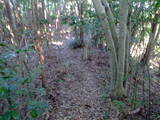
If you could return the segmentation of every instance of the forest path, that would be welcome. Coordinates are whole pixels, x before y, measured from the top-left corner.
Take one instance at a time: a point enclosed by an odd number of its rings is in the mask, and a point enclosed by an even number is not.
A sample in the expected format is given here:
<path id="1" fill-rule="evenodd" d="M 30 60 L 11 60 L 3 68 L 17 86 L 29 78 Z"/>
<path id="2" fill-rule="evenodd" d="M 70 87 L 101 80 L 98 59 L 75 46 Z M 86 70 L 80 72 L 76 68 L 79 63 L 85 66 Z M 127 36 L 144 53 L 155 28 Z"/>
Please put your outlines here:
<path id="1" fill-rule="evenodd" d="M 52 90 L 52 96 L 54 97 L 50 97 L 50 98 L 54 104 L 52 110 L 50 114 L 49 120 L 103 120 L 103 117 L 106 110 L 106 106 L 104 102 L 104 100 L 102 96 L 104 90 L 105 82 L 107 75 L 105 71 L 107 64 L 108 66 L 107 60 L 108 58 L 105 52 L 96 48 L 91 47 L 90 49 L 89 47 L 89 56 L 90 60 L 89 61 L 85 61 L 83 60 L 84 50 L 83 48 L 75 49 L 73 50 L 69 48 L 68 47 L 69 42 L 73 39 L 72 35 L 68 34 L 70 35 L 66 35 L 64 40 L 60 41 L 58 41 L 59 45 L 54 45 L 50 48 L 49 52 L 49 56 L 45 57 L 47 58 L 47 71 L 46 75 L 47 77 L 48 83 Z"/>

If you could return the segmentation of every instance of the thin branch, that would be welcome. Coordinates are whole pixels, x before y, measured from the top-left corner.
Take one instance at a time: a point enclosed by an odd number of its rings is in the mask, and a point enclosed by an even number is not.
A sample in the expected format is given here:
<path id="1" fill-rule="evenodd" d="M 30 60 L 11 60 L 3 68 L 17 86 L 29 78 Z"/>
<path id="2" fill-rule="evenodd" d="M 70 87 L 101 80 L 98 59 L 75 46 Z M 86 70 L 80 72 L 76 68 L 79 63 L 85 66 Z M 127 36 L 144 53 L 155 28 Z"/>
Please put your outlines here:
<path id="1" fill-rule="evenodd" d="M 118 35 L 116 31 L 115 19 L 110 7 L 108 1 L 106 0 L 101 0 L 102 4 L 105 8 L 106 13 L 107 17 L 110 27 L 110 28 L 114 42 L 116 49 L 116 53 L 118 50 L 118 41 L 119 43 Z"/>

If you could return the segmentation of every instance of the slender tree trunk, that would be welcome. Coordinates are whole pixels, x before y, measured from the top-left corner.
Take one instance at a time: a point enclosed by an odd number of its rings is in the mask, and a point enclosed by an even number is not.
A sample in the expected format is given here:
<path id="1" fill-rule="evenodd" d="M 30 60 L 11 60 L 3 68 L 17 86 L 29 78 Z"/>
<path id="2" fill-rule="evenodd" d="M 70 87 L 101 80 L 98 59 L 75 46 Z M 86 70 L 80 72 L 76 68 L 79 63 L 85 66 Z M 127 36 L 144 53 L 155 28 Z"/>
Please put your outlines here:
<path id="1" fill-rule="evenodd" d="M 11 2 L 13 7 L 13 11 L 14 15 L 13 13 L 14 16 L 16 29 L 14 31 L 16 36 L 17 46 L 19 48 L 20 48 L 24 45 L 24 41 L 23 40 L 22 35 L 20 35 L 21 31 L 25 30 L 24 29 L 24 27 L 21 21 L 22 21 L 22 17 L 20 11 L 20 6 L 18 2 L 17 1 L 13 1 L 11 0 Z M 16 35 L 17 34 L 19 35 Z"/>
<path id="2" fill-rule="evenodd" d="M 117 95 L 121 97 L 124 95 L 124 87 L 123 85 L 125 73 L 125 64 L 126 50 L 127 32 L 127 28 L 126 23 L 127 25 L 128 11 L 128 1 L 126 0 L 121 0 L 119 1 L 120 3 L 120 18 L 119 23 L 120 21 L 119 25 L 120 23 L 119 41 L 118 58 L 118 67 L 119 71 L 118 69 L 117 79 L 115 87 L 115 96 L 117 96 Z"/>
<path id="3" fill-rule="evenodd" d="M 43 50 L 42 46 L 41 33 L 39 21 L 39 17 L 37 9 L 38 11 L 38 5 L 36 4 L 38 4 L 36 0 L 33 1 L 32 2 L 32 8 L 33 12 L 32 10 L 33 16 L 33 24 L 35 31 L 35 48 L 37 49 L 39 60 L 39 64 L 42 65 L 44 64 L 45 60 L 44 61 Z M 40 78 L 42 84 L 42 88 L 43 86 L 45 89 L 46 85 L 45 87 L 44 75 L 45 74 L 41 73 Z"/>
<path id="4" fill-rule="evenodd" d="M 127 26 L 128 10 L 128 0 L 120 0 L 120 15 L 119 21 L 120 27 L 120 31 L 118 34 L 116 31 L 115 22 L 114 17 L 107 0 L 92 0 L 95 7 L 97 13 L 101 21 L 100 21 L 104 30 L 105 34 L 108 44 L 109 49 L 111 52 L 110 57 L 111 55 L 111 62 L 112 84 L 112 93 L 111 97 L 114 99 L 121 99 L 124 97 L 125 93 L 125 87 L 124 82 L 126 73 L 125 75 L 125 73 L 128 68 L 127 66 L 128 64 L 126 59 L 128 59 L 128 52 L 129 54 L 128 44 L 128 40 L 129 38 Z M 125 58 L 126 56 L 127 58 Z"/>
<path id="5" fill-rule="evenodd" d="M 155 14 L 155 17 L 151 26 L 151 31 L 148 44 L 147 43 L 147 47 L 144 55 L 140 62 L 144 65 L 147 65 L 150 59 L 152 51 L 153 51 L 155 44 L 155 43 L 158 39 L 158 37 L 160 33 L 160 26 L 157 21 L 159 17 L 160 13 L 159 14 Z"/>
<path id="6" fill-rule="evenodd" d="M 111 31 L 113 38 L 116 50 L 117 53 L 118 51 L 118 46 L 119 42 L 118 35 L 116 31 L 115 19 L 112 12 L 110 6 L 109 8 L 109 4 L 107 0 L 101 0 L 103 5 L 104 5 L 106 13 L 107 16 L 111 16 L 106 18 L 108 19 L 108 20 L 110 24 L 109 23 Z"/>
<path id="7" fill-rule="evenodd" d="M 83 20 L 83 2 L 84 1 L 80 0 L 80 4 L 79 11 L 80 22 L 81 24 L 79 28 L 80 30 L 80 35 L 79 33 L 80 41 L 81 46 L 82 45 L 84 40 L 83 39 L 84 35 L 83 28 L 83 22 L 82 24 Z"/>
<path id="8" fill-rule="evenodd" d="M 99 1 L 101 0 L 92 0 L 98 15 L 101 21 L 100 21 L 104 30 L 106 38 L 108 43 L 108 47 L 111 53 L 110 55 L 111 59 L 110 61 L 111 65 L 111 72 L 112 76 L 111 74 L 112 79 L 111 77 L 112 81 L 111 79 L 112 83 L 112 88 L 116 87 L 115 86 L 116 79 L 117 77 L 116 78 L 117 74 L 117 66 L 118 68 L 117 63 L 118 65 L 117 56 L 116 49 L 114 43 L 113 38 L 111 34 L 109 23 L 107 19 L 106 12 L 105 14 L 105 9 L 103 7 L 101 2 Z"/>
<path id="9" fill-rule="evenodd" d="M 83 45 L 84 43 L 83 44 L 84 40 L 84 36 L 83 23 L 82 24 L 83 20 L 83 10 L 84 0 L 76 0 L 76 2 L 78 10 L 78 16 L 80 20 L 79 32 L 79 36 L 78 41 L 80 45 Z"/>
<path id="10" fill-rule="evenodd" d="M 13 43 L 16 47 L 17 42 L 16 44 L 16 34 L 15 29 L 16 31 L 16 25 L 14 19 L 12 15 L 12 12 L 9 1 L 7 0 L 2 0 L 4 1 L 0 1 L 1 2 L 2 2 L 3 7 L 4 5 L 5 13 L 6 17 L 9 24 L 6 26 L 9 31 L 10 31 L 11 36 L 10 40 L 11 38 L 12 45 Z"/>
<path id="11" fill-rule="evenodd" d="M 39 8 L 41 12 L 40 13 L 40 18 L 43 19 L 45 18 L 45 4 L 44 0 L 40 0 L 40 7 Z"/>

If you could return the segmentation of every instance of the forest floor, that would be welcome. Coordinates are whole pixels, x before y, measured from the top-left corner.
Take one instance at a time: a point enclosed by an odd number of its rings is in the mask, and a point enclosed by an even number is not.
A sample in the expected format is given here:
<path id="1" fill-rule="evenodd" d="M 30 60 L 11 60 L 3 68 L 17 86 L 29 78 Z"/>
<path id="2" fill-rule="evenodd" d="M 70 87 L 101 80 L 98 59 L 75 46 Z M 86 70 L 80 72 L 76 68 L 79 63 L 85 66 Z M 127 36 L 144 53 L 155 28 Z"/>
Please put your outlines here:
<path id="1" fill-rule="evenodd" d="M 46 79 L 48 83 L 48 87 L 50 88 L 50 93 L 49 98 L 52 105 L 48 120 L 103 120 L 106 115 L 106 111 L 109 106 L 107 108 L 108 103 L 104 102 L 105 94 L 106 79 L 110 79 L 108 74 L 106 71 L 108 65 L 109 68 L 108 57 L 106 52 L 102 50 L 93 47 L 89 47 L 89 60 L 83 60 L 84 48 L 80 48 L 72 50 L 68 46 L 69 43 L 73 38 L 71 34 L 67 34 L 63 40 L 57 42 L 59 45 L 51 45 L 48 55 L 46 57 Z"/>
<path id="2" fill-rule="evenodd" d="M 109 99 L 107 99 L 110 88 L 110 72 L 109 57 L 107 52 L 101 49 L 91 45 L 89 45 L 88 52 L 88 59 L 84 61 L 84 54 L 85 48 L 81 48 L 73 49 L 69 48 L 69 43 L 74 40 L 74 36 L 71 32 L 66 32 L 63 37 L 59 38 L 59 40 L 51 41 L 49 48 L 45 47 L 44 52 L 46 62 L 44 71 L 45 75 L 45 80 L 47 88 L 47 96 L 49 100 L 49 112 L 47 113 L 46 120 L 107 120 L 110 118 L 114 118 L 111 120 L 118 120 L 114 119 L 118 112 L 113 107 Z M 159 115 L 159 109 L 156 108 L 160 105 L 159 101 L 160 97 L 157 94 L 160 89 L 158 84 L 154 83 L 151 88 L 151 94 L 150 99 L 152 102 L 152 106 L 150 106 L 149 112 L 154 114 Z M 138 120 L 142 120 L 142 116 L 137 119 Z M 133 120 L 134 120 L 135 116 L 136 115 L 132 116 Z M 147 120 L 144 118 L 143 120 Z M 159 119 L 154 119 L 157 120 Z"/>

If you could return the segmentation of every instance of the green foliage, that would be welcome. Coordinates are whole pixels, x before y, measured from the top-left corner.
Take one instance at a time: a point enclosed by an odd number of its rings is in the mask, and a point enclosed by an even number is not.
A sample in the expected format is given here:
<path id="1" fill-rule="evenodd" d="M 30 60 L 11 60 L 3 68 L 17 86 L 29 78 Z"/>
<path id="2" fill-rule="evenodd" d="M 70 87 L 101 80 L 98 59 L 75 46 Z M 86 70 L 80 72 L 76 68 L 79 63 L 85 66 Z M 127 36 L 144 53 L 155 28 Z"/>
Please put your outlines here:
<path id="1" fill-rule="evenodd" d="M 48 19 L 41 19 L 40 21 L 40 25 L 49 24 L 49 23 Z"/>
<path id="2" fill-rule="evenodd" d="M 0 112 L 1 112 L 0 116 L 0 120 L 19 120 L 25 118 L 36 118 L 42 115 L 43 112 L 47 110 L 48 106 L 48 102 L 41 98 L 45 95 L 45 90 L 42 88 L 35 88 L 34 85 L 34 81 L 35 77 L 33 77 L 33 74 L 37 75 L 34 71 L 30 71 L 30 73 L 26 76 L 25 77 L 20 74 L 21 69 L 22 65 L 19 65 L 14 62 L 14 58 L 23 53 L 27 53 L 32 51 L 31 47 L 32 45 L 31 46 L 13 50 L 7 48 L 6 52 L 2 54 L 0 54 L 0 104 L 2 104 L 0 107 Z M 5 47 L 8 46 L 4 43 L 0 43 L 0 47 Z"/>
<path id="3" fill-rule="evenodd" d="M 67 24 L 71 26 L 78 26 L 80 23 L 78 16 L 77 16 L 71 15 L 73 16 L 61 16 L 62 25 L 63 24 Z"/>
<path id="4" fill-rule="evenodd" d="M 124 110 L 126 108 L 126 104 L 122 101 L 116 100 L 111 101 L 113 102 L 114 106 L 118 108 L 120 110 Z"/>
<path id="5" fill-rule="evenodd" d="M 86 5 L 84 9 L 84 15 L 83 19 L 79 20 L 81 19 L 79 17 L 74 15 L 66 16 L 61 16 L 61 18 L 62 24 L 66 24 L 72 27 L 80 28 L 78 27 L 83 26 L 83 29 L 85 33 L 88 33 L 90 31 L 93 37 L 92 36 L 93 40 L 93 44 L 95 45 L 99 45 L 97 44 L 103 43 L 101 42 L 106 40 L 106 39 L 104 35 L 104 30 L 101 29 L 101 24 L 99 19 L 96 13 L 93 9 L 90 8 L 93 6 L 87 5 Z M 76 42 L 71 42 L 70 48 L 71 46 L 71 48 L 78 45 Z"/>
<path id="6" fill-rule="evenodd" d="M 4 9 L 3 8 L 3 6 L 1 2 L 0 4 L 0 10 Z"/>
<path id="7" fill-rule="evenodd" d="M 153 118 L 155 120 L 159 120 L 160 118 L 160 113 L 158 114 L 154 114 L 150 117 Z"/>
<path id="8" fill-rule="evenodd" d="M 20 116 L 18 112 L 13 110 L 8 110 L 2 117 L 1 115 L 1 119 L 4 120 L 19 120 L 20 118 Z"/>
<path id="9" fill-rule="evenodd" d="M 104 112 L 103 116 L 103 120 L 109 120 L 109 113 L 108 112 Z"/>
<path id="10" fill-rule="evenodd" d="M 56 14 L 53 14 L 49 16 L 54 20 L 58 17 L 57 16 Z"/>

